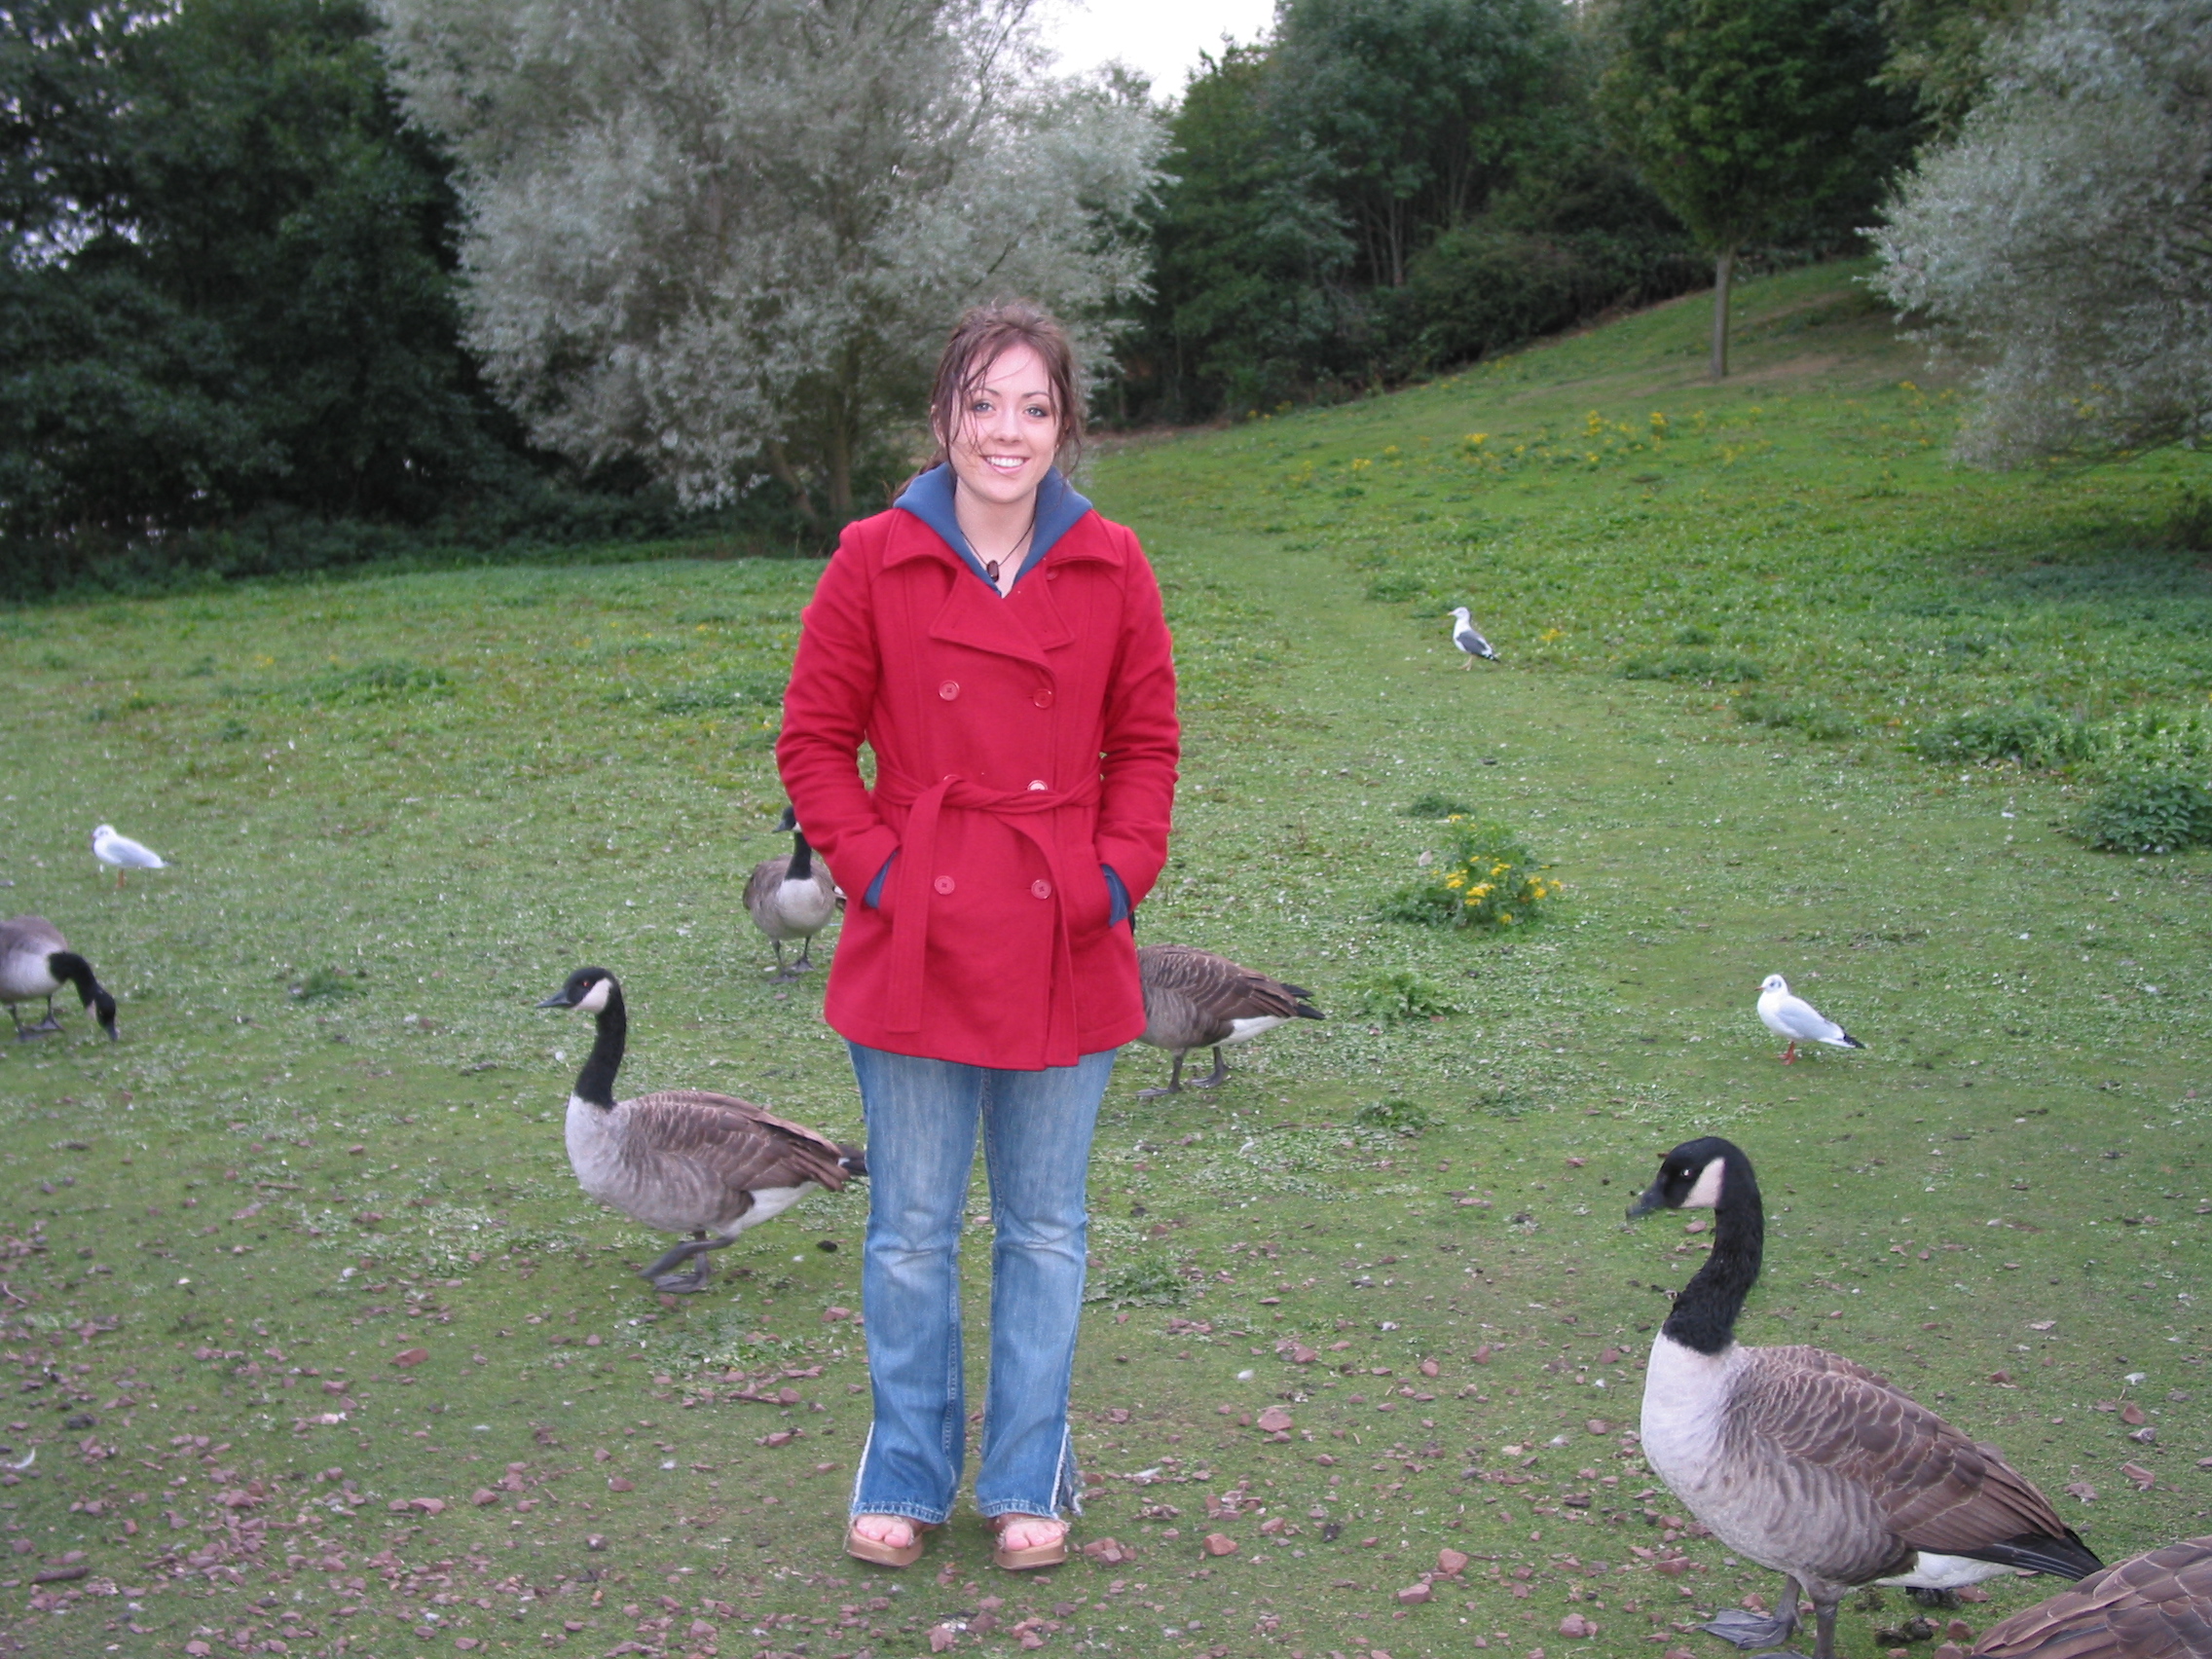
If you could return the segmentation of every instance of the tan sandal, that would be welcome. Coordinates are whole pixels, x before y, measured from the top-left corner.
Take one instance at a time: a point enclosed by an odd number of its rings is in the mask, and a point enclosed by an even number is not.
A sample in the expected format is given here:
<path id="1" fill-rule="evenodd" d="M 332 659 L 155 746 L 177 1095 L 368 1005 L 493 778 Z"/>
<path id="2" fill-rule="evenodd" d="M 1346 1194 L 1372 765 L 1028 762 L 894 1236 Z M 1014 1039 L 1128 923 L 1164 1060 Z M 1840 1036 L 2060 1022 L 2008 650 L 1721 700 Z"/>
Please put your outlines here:
<path id="1" fill-rule="evenodd" d="M 922 1534 L 932 1529 L 907 1517 L 889 1517 L 905 1521 L 914 1534 L 906 1545 L 899 1547 L 858 1532 L 856 1516 L 848 1525 L 844 1545 L 845 1553 L 858 1560 L 893 1568 L 903 1568 L 913 1565 L 921 1556 L 923 1549 Z"/>
<path id="2" fill-rule="evenodd" d="M 1001 1545 L 994 1548 L 993 1563 L 1000 1568 L 1010 1570 L 1025 1570 L 1063 1565 L 1068 1559 L 1066 1523 L 1060 1522 L 1062 1530 L 1059 1537 L 1048 1543 L 1012 1548 Z M 1016 1521 L 1052 1521 L 1056 1518 L 1009 1512 L 989 1518 L 989 1525 L 994 1536 L 1001 1534 Z"/>

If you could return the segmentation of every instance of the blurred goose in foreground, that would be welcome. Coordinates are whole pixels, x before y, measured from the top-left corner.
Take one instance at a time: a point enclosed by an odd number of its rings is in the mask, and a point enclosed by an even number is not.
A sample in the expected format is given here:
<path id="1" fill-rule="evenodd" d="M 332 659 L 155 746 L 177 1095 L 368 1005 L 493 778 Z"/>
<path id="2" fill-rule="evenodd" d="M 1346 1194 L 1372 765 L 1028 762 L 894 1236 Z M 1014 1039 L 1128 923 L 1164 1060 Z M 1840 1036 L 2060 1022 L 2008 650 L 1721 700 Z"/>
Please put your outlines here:
<path id="1" fill-rule="evenodd" d="M 1457 607 L 1452 612 L 1455 619 L 1451 635 L 1454 644 L 1464 655 L 1463 667 L 1471 670 L 1474 659 L 1498 660 L 1498 654 L 1487 640 L 1471 623 L 1469 608 Z"/>
<path id="2" fill-rule="evenodd" d="M 1140 1090 L 1139 1099 L 1155 1099 L 1180 1091 L 1183 1060 L 1191 1048 L 1213 1047 L 1213 1074 L 1189 1086 L 1213 1088 L 1228 1077 L 1222 1048 L 1246 1041 L 1293 1018 L 1324 1019 L 1308 991 L 1241 967 L 1218 955 L 1189 946 L 1163 944 L 1141 946 L 1137 952 L 1147 1023 L 1139 1041 L 1173 1053 L 1170 1081 L 1166 1088 Z"/>
<path id="3" fill-rule="evenodd" d="M 576 1010 L 596 1015 L 596 1039 L 568 1102 L 566 1140 L 573 1170 L 586 1194 L 650 1228 L 692 1235 L 640 1272 L 660 1290 L 684 1293 L 702 1289 L 709 1274 L 706 1253 L 731 1244 L 742 1233 L 786 1211 L 816 1188 L 832 1192 L 866 1173 L 864 1149 L 842 1145 L 739 1098 L 706 1091 L 669 1090 L 617 1101 L 612 1090 L 626 1045 L 626 1012 L 620 986 L 608 971 L 587 966 L 571 975 L 561 990 L 537 1005 Z M 678 1275 L 674 1270 L 696 1258 L 690 1272 Z"/>
<path id="4" fill-rule="evenodd" d="M 96 860 L 117 869 L 117 887 L 122 888 L 129 868 L 157 869 L 168 867 L 161 856 L 139 842 L 117 832 L 111 825 L 101 824 L 92 830 L 92 849 Z"/>
<path id="5" fill-rule="evenodd" d="M 1666 1485 L 1729 1550 L 1788 1575 L 1784 1597 L 1771 1617 L 1730 1608 L 1703 1627 L 1745 1649 L 1777 1647 L 1795 1630 L 1799 1590 L 1811 1599 L 1817 1621 L 1816 1659 L 1833 1659 L 1836 1606 L 1848 1590 L 1870 1583 L 1945 1591 L 2022 1568 L 2076 1579 L 2103 1565 L 2032 1484 L 2009 1467 L 1996 1448 L 1975 1443 L 1859 1364 L 1811 1346 L 1744 1347 L 1735 1342 L 1735 1324 L 1758 1273 L 1763 1246 L 1763 1208 L 1751 1161 L 1725 1139 L 1706 1136 L 1665 1154 L 1656 1180 L 1628 1213 L 1630 1221 L 1660 1208 L 1713 1208 L 1717 1222 L 1711 1256 L 1677 1299 L 1650 1350 L 1642 1407 L 1641 1450 Z"/>
<path id="6" fill-rule="evenodd" d="M 1756 1011 L 1769 1029 L 1788 1040 L 1782 1062 L 1793 1063 L 1798 1042 L 1817 1042 L 1840 1048 L 1862 1050 L 1864 1046 L 1804 1000 L 1791 993 L 1784 977 L 1770 974 L 1762 982 Z"/>
<path id="7" fill-rule="evenodd" d="M 2200 1536 L 2150 1551 L 2085 1578 L 2070 1588 L 1991 1627 L 1972 1650 L 1978 1659 L 2212 1659 L 2212 1536 Z"/>
<path id="8" fill-rule="evenodd" d="M 18 1041 L 60 1030 L 52 1000 L 65 982 L 74 986 L 84 1006 L 95 1010 L 95 1018 L 111 1039 L 117 1038 L 115 998 L 99 983 L 85 958 L 71 950 L 65 938 L 51 922 L 37 915 L 22 915 L 0 922 L 0 1000 L 8 1004 Z M 26 1028 L 22 1023 L 17 1004 L 44 998 L 47 1014 L 39 1024 Z"/>
<path id="9" fill-rule="evenodd" d="M 756 866 L 744 889 L 743 901 L 756 925 L 770 939 L 776 954 L 775 977 L 786 979 L 811 971 L 811 939 L 826 926 L 837 908 L 838 893 L 828 868 L 814 864 L 813 851 L 796 823 L 793 810 L 787 805 L 776 830 L 793 834 L 793 850 L 788 855 L 767 859 Z M 784 941 L 796 939 L 801 942 L 796 963 L 787 968 L 783 956 Z"/>

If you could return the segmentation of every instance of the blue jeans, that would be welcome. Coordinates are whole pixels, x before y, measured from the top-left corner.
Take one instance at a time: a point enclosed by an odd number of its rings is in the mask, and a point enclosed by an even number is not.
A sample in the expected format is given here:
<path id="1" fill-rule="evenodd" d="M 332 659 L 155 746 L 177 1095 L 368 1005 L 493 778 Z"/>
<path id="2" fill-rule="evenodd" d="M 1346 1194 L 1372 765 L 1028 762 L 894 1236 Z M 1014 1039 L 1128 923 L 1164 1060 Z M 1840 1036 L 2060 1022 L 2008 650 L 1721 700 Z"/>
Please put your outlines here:
<path id="1" fill-rule="evenodd" d="M 865 1107 L 870 1203 L 862 1274 L 874 1418 L 856 1477 L 851 1511 L 938 1524 L 947 1519 L 963 1471 L 966 1420 L 959 1263 L 963 1212 L 980 1119 L 994 1227 L 988 1383 L 976 1499 L 980 1513 L 1052 1516 L 1081 1504 L 1067 1409 L 1085 1278 L 1088 1224 L 1087 1172 L 1097 1110 L 1113 1067 L 1115 1051 L 1085 1055 L 1075 1066 L 1030 1071 L 1001 1070 L 903 1055 L 848 1044 Z"/>

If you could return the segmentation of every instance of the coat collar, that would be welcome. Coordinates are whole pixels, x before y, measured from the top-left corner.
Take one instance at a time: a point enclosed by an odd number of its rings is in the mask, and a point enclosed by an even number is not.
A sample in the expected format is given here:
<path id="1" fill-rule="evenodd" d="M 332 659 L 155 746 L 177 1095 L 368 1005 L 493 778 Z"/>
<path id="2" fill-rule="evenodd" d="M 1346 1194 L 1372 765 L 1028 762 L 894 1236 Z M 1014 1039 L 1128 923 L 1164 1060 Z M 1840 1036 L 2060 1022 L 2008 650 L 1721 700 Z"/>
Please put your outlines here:
<path id="1" fill-rule="evenodd" d="M 894 502 L 893 535 L 883 557 L 886 566 L 924 556 L 951 557 L 964 565 L 986 589 L 996 592 L 958 526 L 952 507 L 953 475 L 949 466 L 940 462 L 915 478 Z M 1118 566 L 1124 560 L 1114 538 L 1096 533 L 1092 504 L 1070 485 L 1056 467 L 1040 484 L 1037 529 L 1022 574 L 1051 555 L 1062 562 L 1092 560 Z M 924 527 L 933 534 L 911 534 Z"/>

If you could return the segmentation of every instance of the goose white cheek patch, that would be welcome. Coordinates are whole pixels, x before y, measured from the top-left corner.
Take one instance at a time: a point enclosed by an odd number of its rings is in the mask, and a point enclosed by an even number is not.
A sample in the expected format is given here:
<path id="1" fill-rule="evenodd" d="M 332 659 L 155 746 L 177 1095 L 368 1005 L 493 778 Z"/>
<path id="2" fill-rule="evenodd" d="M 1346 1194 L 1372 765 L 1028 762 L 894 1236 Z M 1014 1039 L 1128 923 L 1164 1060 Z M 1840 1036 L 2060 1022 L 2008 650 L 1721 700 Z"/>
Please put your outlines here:
<path id="1" fill-rule="evenodd" d="M 596 1014 L 604 1011 L 608 1003 L 611 981 L 602 978 L 575 1006 L 578 1011 Z"/>
<path id="2" fill-rule="evenodd" d="M 1722 1189 L 1725 1168 L 1724 1160 L 1715 1157 L 1705 1168 L 1680 1208 L 1708 1208 L 1716 1207 Z"/>

